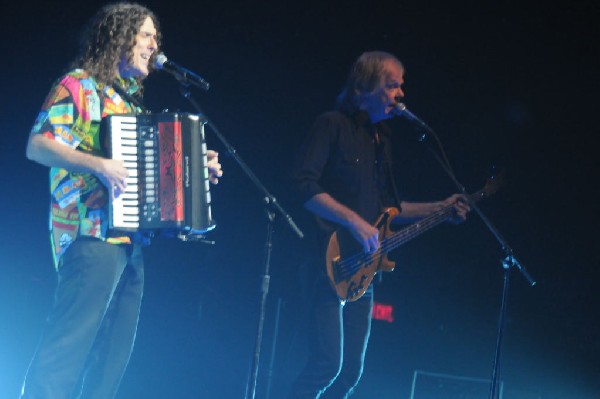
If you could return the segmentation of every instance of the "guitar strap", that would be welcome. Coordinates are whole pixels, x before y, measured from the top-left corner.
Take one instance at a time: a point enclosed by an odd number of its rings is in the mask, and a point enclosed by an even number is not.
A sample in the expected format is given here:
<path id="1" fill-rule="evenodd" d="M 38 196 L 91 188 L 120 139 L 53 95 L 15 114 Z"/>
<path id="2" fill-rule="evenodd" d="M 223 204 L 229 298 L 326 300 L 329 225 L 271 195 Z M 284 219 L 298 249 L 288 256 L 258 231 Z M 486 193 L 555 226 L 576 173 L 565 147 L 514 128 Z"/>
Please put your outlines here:
<path id="1" fill-rule="evenodd" d="M 402 211 L 400 203 L 400 199 L 397 188 L 391 165 L 391 162 L 387 162 L 387 167 L 388 177 L 391 183 L 392 187 L 396 206 L 400 212 Z"/>
<path id="2" fill-rule="evenodd" d="M 381 136 L 376 130 L 375 135 L 375 139 L 378 164 L 384 166 L 379 168 L 379 173 L 386 173 L 387 175 L 385 180 L 387 180 L 391 186 L 394 198 L 395 205 L 401 213 L 400 199 L 397 188 L 393 173 L 391 160 L 385 147 L 387 141 L 381 139 Z M 375 283 L 381 283 L 383 279 L 383 273 L 377 273 Z"/>
<path id="3" fill-rule="evenodd" d="M 391 186 L 394 198 L 395 205 L 401 213 L 400 198 L 397 188 L 395 179 L 393 174 L 392 165 L 391 159 L 389 159 L 388 152 L 385 147 L 386 143 L 386 140 L 382 140 L 380 135 L 377 130 L 375 133 L 375 141 L 377 149 L 377 160 L 380 165 L 386 165 L 382 168 L 380 168 L 379 173 L 387 173 L 386 179 Z M 385 169 L 383 171 L 380 169 Z"/>

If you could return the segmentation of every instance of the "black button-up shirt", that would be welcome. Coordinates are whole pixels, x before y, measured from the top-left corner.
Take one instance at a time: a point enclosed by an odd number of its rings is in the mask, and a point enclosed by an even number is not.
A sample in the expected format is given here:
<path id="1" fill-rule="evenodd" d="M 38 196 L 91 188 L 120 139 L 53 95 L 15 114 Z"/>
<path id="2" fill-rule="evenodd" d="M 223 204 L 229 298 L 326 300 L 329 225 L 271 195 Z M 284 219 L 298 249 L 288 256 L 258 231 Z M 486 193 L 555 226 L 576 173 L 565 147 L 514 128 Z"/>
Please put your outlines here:
<path id="1" fill-rule="evenodd" d="M 315 195 L 325 192 L 342 204 L 356 212 L 369 223 L 374 223 L 384 207 L 397 206 L 390 180 L 391 161 L 390 130 L 382 123 L 372 124 L 366 112 L 360 112 L 350 115 L 337 111 L 331 111 L 318 117 L 299 150 L 293 173 L 294 185 L 302 200 L 307 201 Z"/>

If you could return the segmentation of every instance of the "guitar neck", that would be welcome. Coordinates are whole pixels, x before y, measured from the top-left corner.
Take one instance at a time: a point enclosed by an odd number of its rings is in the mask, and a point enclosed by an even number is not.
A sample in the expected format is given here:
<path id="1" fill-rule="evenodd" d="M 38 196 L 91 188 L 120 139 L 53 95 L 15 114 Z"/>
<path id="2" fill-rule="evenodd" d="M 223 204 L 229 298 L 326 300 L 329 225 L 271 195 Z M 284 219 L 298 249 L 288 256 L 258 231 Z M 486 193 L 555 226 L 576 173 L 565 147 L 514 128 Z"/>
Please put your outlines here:
<path id="1" fill-rule="evenodd" d="M 382 252 L 388 252 L 394 249 L 416 237 L 445 221 L 449 220 L 454 214 L 453 205 L 448 205 L 447 207 L 443 208 L 420 220 L 392 234 L 382 241 Z M 476 202 L 486 197 L 487 193 L 483 190 L 480 190 L 468 196 L 472 202 Z"/>

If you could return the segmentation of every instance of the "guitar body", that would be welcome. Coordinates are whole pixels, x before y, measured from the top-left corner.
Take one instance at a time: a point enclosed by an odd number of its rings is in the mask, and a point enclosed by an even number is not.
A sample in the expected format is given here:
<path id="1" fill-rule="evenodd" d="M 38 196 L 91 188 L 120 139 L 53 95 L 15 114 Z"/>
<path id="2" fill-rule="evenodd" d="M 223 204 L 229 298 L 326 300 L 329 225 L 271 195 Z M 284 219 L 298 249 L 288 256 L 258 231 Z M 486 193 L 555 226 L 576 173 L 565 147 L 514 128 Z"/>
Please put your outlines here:
<path id="1" fill-rule="evenodd" d="M 337 229 L 329 238 L 325 257 L 328 278 L 331 285 L 341 302 L 354 301 L 360 298 L 368 288 L 377 272 L 384 271 L 390 272 L 394 270 L 395 264 L 387 258 L 387 252 L 383 252 L 382 248 L 374 254 L 366 254 L 360 245 L 346 229 Z M 399 214 L 399 210 L 393 207 L 385 209 L 374 224 L 379 231 L 379 242 L 383 241 L 391 234 L 390 225 L 391 220 Z"/>

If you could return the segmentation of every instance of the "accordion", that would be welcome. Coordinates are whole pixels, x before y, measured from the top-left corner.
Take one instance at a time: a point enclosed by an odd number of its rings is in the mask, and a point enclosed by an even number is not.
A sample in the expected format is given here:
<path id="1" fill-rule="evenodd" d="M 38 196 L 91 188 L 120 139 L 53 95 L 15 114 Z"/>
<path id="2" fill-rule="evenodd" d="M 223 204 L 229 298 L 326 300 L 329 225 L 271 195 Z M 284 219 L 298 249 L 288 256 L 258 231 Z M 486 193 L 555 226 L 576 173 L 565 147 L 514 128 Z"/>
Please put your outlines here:
<path id="1" fill-rule="evenodd" d="M 111 159 L 123 160 L 129 174 L 126 180 L 126 190 L 117 197 L 110 195 L 109 210 L 109 228 L 115 230 L 147 233 L 151 235 L 164 233 L 176 233 L 178 237 L 184 240 L 202 235 L 216 227 L 211 214 L 211 201 L 207 160 L 207 150 L 204 134 L 205 119 L 200 115 L 184 113 L 159 113 L 155 114 L 123 114 L 107 116 L 103 121 L 102 134 Z"/>

